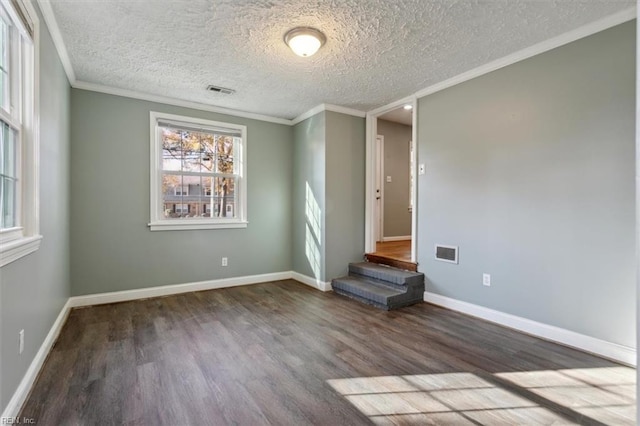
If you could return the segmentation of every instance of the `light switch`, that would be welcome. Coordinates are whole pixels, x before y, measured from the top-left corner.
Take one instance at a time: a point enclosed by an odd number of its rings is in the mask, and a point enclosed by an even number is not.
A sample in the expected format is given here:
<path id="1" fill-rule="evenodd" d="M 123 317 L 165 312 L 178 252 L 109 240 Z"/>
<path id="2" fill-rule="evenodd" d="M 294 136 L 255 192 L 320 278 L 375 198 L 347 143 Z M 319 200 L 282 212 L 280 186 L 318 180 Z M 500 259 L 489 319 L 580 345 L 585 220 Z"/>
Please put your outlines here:
<path id="1" fill-rule="evenodd" d="M 392 182 L 392 178 L 391 176 L 387 176 L 386 178 L 386 182 L 388 183 Z"/>

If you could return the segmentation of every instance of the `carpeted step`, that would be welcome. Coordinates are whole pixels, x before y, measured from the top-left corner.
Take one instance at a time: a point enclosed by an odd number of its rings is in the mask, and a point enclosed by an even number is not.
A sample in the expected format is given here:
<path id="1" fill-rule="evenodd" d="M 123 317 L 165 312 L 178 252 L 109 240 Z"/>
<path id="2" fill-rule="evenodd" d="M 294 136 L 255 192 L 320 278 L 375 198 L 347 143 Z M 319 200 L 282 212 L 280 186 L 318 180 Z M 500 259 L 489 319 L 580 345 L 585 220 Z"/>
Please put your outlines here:
<path id="1" fill-rule="evenodd" d="M 349 263 L 349 271 L 350 275 L 356 274 L 361 276 L 368 277 L 378 280 L 386 281 L 395 285 L 404 287 L 409 286 L 413 287 L 415 286 L 422 287 L 424 292 L 424 274 L 415 272 L 408 271 L 369 262 Z"/>
<path id="2" fill-rule="evenodd" d="M 357 275 L 351 275 L 332 280 L 332 288 L 334 292 L 357 299 L 361 301 L 387 310 L 409 305 L 422 301 L 424 291 L 417 288 L 409 287 L 400 288 L 387 282 L 368 277 Z"/>

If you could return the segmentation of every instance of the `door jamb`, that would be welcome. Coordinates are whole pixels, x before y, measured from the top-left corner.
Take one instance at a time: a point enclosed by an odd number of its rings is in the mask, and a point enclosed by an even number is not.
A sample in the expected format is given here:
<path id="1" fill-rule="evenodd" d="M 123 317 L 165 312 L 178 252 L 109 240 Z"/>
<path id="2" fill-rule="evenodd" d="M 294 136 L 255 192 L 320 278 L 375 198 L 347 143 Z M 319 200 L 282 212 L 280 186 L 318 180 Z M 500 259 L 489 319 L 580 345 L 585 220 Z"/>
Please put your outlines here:
<path id="1" fill-rule="evenodd" d="M 380 188 L 380 193 L 376 195 L 376 202 L 378 197 L 380 197 L 380 202 L 376 204 L 376 211 L 374 214 L 379 212 L 379 215 L 375 217 L 376 233 L 376 241 L 384 241 L 384 146 L 384 135 L 376 135 L 376 166 L 374 174 L 375 186 Z M 377 158 L 377 155 L 381 152 L 382 154 L 381 158 Z M 380 147 L 378 147 L 378 139 L 380 139 Z M 379 205 L 379 211 L 377 210 Z"/>
<path id="2" fill-rule="evenodd" d="M 418 105 L 416 96 L 402 99 L 371 111 L 366 114 L 366 152 L 365 159 L 366 163 L 365 172 L 365 252 L 370 253 L 375 252 L 376 246 L 376 218 L 375 210 L 376 196 L 375 192 L 376 186 L 375 178 L 376 156 L 376 138 L 378 134 L 377 123 L 377 118 L 381 115 L 404 105 L 409 104 L 413 106 L 412 113 L 412 139 L 414 142 L 413 158 L 414 170 L 414 181 L 413 190 L 411 195 L 413 202 L 412 216 L 411 245 L 411 261 L 416 263 L 417 255 L 417 216 L 418 212 L 417 197 L 418 178 L 417 167 L 417 153 L 418 149 L 417 126 L 417 112 Z"/>

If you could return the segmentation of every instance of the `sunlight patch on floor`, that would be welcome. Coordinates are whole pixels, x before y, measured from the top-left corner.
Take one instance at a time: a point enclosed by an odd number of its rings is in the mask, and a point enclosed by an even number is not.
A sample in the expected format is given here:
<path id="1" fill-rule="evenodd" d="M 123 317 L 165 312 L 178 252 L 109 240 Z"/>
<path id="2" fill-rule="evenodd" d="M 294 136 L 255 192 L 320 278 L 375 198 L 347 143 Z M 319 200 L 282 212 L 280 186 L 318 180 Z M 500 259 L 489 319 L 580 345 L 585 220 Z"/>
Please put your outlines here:
<path id="1" fill-rule="evenodd" d="M 570 408 L 575 411 L 605 424 L 635 424 L 636 401 L 635 394 L 635 370 L 624 367 L 611 367 L 609 368 L 575 369 L 503 373 L 496 374 L 496 376 L 511 382 L 557 404 Z"/>
<path id="2" fill-rule="evenodd" d="M 476 422 L 484 424 L 576 424 L 557 412 L 542 406 L 537 401 L 548 401 L 550 405 L 561 406 L 597 421 L 609 424 L 633 424 L 635 417 L 635 370 L 623 367 L 606 368 L 516 372 L 495 374 L 496 381 L 486 380 L 472 373 L 459 372 L 454 373 L 395 376 L 365 377 L 327 380 L 330 386 L 375 423 L 381 425 L 404 424 L 472 424 Z M 498 381 L 507 381 L 524 391 L 520 394 L 499 385 Z M 528 392 L 535 394 L 538 398 L 526 398 Z"/>

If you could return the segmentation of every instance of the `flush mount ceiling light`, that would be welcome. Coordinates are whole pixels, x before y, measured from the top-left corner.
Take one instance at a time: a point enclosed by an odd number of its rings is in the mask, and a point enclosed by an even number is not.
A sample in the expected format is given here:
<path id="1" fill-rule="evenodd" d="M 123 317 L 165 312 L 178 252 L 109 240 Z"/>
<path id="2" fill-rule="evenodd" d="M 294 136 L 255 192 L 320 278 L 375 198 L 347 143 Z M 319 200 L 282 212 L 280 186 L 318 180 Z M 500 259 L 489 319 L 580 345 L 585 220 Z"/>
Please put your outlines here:
<path id="1" fill-rule="evenodd" d="M 413 106 L 409 104 L 403 106 L 404 110 L 412 110 Z"/>
<path id="2" fill-rule="evenodd" d="M 326 41 L 325 35 L 317 29 L 306 27 L 299 27 L 290 30 L 285 34 L 284 41 L 292 50 L 296 54 L 302 57 L 309 57 L 316 53 L 319 49 Z"/>

